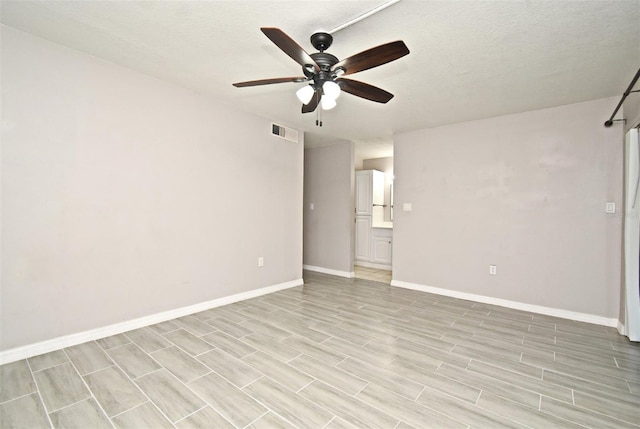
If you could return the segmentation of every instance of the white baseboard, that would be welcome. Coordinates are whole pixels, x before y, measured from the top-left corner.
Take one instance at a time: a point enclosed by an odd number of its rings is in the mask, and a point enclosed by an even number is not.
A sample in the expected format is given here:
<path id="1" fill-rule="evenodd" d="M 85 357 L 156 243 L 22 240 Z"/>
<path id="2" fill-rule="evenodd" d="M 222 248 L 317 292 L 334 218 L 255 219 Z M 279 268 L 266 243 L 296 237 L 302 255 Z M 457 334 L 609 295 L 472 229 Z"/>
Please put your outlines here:
<path id="1" fill-rule="evenodd" d="M 192 314 L 213 308 L 253 298 L 304 284 L 303 279 L 294 280 L 212 300 L 135 319 L 99 328 L 60 337 L 16 348 L 0 351 L 0 365 L 35 356 L 68 347 L 126 332 L 132 330 Z"/>
<path id="2" fill-rule="evenodd" d="M 620 335 L 626 336 L 627 334 L 625 325 L 620 321 L 618 321 L 617 324 L 617 330 Z"/>
<path id="3" fill-rule="evenodd" d="M 335 270 L 327 268 L 308 265 L 303 265 L 303 269 L 311 271 L 343 277 L 350 278 L 355 278 L 355 272 L 350 272 Z"/>
<path id="4" fill-rule="evenodd" d="M 392 279 L 391 286 L 398 287 L 452 297 L 520 310 L 566 319 L 606 326 L 611 327 L 617 327 L 620 332 L 620 322 L 615 318 L 608 318 L 600 316 L 572 311 L 541 306 L 479 295 L 469 293 L 405 282 Z"/>
<path id="5" fill-rule="evenodd" d="M 359 266 L 377 269 L 392 271 L 392 265 L 374 263 L 370 262 L 362 261 L 356 261 L 355 260 L 354 265 Z"/>

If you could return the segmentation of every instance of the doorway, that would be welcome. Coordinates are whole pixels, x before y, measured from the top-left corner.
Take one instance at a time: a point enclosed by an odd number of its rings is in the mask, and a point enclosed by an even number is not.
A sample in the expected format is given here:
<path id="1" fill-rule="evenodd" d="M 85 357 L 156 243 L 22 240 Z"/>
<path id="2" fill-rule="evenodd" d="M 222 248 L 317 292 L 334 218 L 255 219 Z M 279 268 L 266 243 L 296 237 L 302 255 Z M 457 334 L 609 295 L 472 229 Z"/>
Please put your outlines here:
<path id="1" fill-rule="evenodd" d="M 354 236 L 355 240 L 354 253 L 354 273 L 356 278 L 383 282 L 390 285 L 392 277 L 392 251 L 393 229 L 392 209 L 393 181 L 393 155 L 384 157 L 363 159 L 356 164 L 355 179 L 355 203 Z"/>

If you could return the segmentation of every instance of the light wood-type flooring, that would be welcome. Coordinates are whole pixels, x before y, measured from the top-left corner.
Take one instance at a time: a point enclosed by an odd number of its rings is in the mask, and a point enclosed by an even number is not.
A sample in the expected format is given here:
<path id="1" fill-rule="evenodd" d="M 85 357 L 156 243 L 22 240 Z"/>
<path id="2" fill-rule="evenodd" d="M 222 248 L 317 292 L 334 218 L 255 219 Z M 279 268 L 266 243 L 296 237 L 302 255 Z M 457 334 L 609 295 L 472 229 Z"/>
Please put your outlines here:
<path id="1" fill-rule="evenodd" d="M 0 428 L 47 428 L 398 428 L 640 428 L 640 348 L 610 328 L 392 287 L 383 283 L 305 272 L 305 285 L 0 366 Z"/>

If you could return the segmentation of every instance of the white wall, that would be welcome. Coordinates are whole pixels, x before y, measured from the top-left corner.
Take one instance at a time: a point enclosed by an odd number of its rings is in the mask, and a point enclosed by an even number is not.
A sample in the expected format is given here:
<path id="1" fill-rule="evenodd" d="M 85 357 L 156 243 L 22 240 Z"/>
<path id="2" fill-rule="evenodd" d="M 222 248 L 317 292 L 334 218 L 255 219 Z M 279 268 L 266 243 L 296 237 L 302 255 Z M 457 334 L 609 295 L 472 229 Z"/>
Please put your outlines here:
<path id="1" fill-rule="evenodd" d="M 270 136 L 270 121 L 241 113 L 217 101 L 2 26 L 2 271 L 0 351 L 301 278 L 302 270 L 302 206 L 303 146 Z M 257 257 L 265 257 L 265 268 L 257 268 Z"/>
<path id="2" fill-rule="evenodd" d="M 395 135 L 394 280 L 420 285 L 609 318 L 617 318 L 619 310 L 621 258 L 621 213 L 605 215 L 605 202 L 612 201 L 622 210 L 622 127 L 604 128 L 603 124 L 618 101 L 617 97 L 578 104 L 511 115 Z M 497 264 L 497 276 L 489 276 L 489 264 Z M 413 204 L 413 212 L 402 212 L 404 202 Z"/>
<path id="3" fill-rule="evenodd" d="M 354 159 L 352 142 L 341 142 L 333 145 L 306 149 L 304 155 L 304 266 L 322 269 L 326 272 L 348 277 L 353 270 L 353 232 L 354 210 Z M 314 210 L 310 209 L 310 204 L 314 204 Z"/>

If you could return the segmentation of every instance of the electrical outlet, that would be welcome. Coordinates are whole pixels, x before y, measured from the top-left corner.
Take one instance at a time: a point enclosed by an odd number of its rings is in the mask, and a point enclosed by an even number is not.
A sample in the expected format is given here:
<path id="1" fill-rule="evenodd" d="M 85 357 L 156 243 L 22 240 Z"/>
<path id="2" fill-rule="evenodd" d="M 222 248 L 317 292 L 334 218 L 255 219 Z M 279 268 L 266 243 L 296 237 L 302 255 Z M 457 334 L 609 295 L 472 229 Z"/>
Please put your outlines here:
<path id="1" fill-rule="evenodd" d="M 489 265 L 489 274 L 492 275 L 496 275 L 497 273 L 497 266 L 495 265 Z"/>
<path id="2" fill-rule="evenodd" d="M 605 213 L 610 214 L 614 214 L 616 211 L 615 202 L 607 202 L 605 208 Z"/>
<path id="3" fill-rule="evenodd" d="M 407 212 L 411 212 L 412 210 L 412 203 L 403 203 L 403 211 Z"/>
<path id="4" fill-rule="evenodd" d="M 259 257 L 258 260 L 258 267 L 264 267 L 264 257 Z"/>

